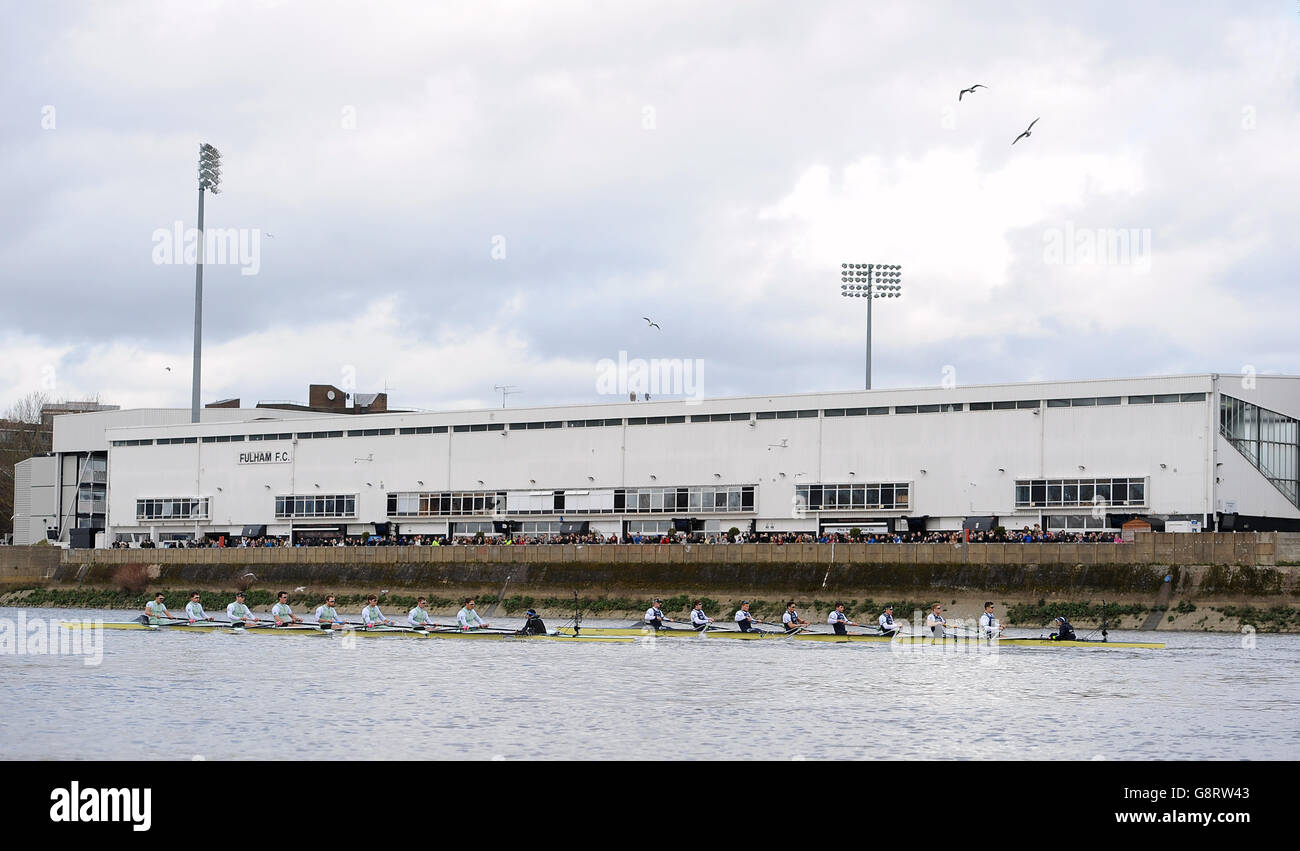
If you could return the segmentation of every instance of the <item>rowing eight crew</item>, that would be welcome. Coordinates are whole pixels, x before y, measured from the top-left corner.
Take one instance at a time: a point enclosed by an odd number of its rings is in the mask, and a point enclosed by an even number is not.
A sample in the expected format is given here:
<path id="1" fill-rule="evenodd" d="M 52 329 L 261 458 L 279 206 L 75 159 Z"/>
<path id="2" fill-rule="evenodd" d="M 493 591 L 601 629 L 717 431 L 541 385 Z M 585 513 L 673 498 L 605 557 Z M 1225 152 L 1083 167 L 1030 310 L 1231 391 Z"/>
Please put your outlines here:
<path id="1" fill-rule="evenodd" d="M 343 620 L 335 607 L 337 598 L 330 594 L 315 611 L 318 626 L 323 630 L 342 629 L 348 626 L 379 627 L 396 627 L 396 622 L 384 616 L 378 605 L 378 596 L 372 594 L 367 599 L 367 604 L 362 611 L 362 623 L 356 623 Z M 159 625 L 165 620 L 187 620 L 191 624 L 201 621 L 215 621 L 214 617 L 207 615 L 200 603 L 200 592 L 194 592 L 187 606 L 185 618 L 171 616 L 164 603 L 165 594 L 157 592 L 154 600 L 146 603 L 145 612 L 150 625 Z M 248 626 L 262 623 L 247 606 L 245 592 L 238 591 L 234 602 L 227 606 L 226 613 L 231 623 L 238 626 Z M 490 624 L 477 613 L 475 598 L 465 598 L 457 617 L 457 625 L 462 631 L 490 628 Z M 281 627 L 304 623 L 303 619 L 293 614 L 288 592 L 280 592 L 271 610 L 275 626 Z M 419 597 L 415 607 L 408 614 L 407 620 L 410 628 L 421 630 L 441 627 L 431 621 L 425 597 Z M 530 608 L 525 612 L 526 624 L 516 633 L 528 635 L 544 635 L 549 631 L 536 611 Z"/>
<path id="2" fill-rule="evenodd" d="M 984 611 L 979 620 L 979 635 L 987 640 L 1000 637 L 1007 627 L 999 622 L 994 613 L 994 603 L 990 601 L 984 604 Z M 932 637 L 939 638 L 956 636 L 948 628 L 941 604 L 935 603 L 926 619 L 926 626 Z M 829 615 L 827 622 L 836 635 L 848 635 L 847 626 L 863 626 L 847 618 L 844 603 L 838 603 Z M 752 616 L 749 601 L 743 601 L 733 620 L 741 632 L 757 631 L 755 625 L 767 623 Z M 812 625 L 799 617 L 795 602 L 790 601 L 782 618 L 782 624 L 787 634 L 797 632 Z M 900 625 L 894 620 L 893 605 L 887 605 L 877 621 L 882 637 L 892 637 L 900 633 Z M 662 628 L 664 622 L 676 622 L 664 614 L 660 606 L 663 600 L 656 598 L 645 616 L 645 623 L 657 630 Z M 705 631 L 714 621 L 703 612 L 703 601 L 696 600 L 691 611 L 691 624 L 696 631 Z M 1047 637 L 1052 640 L 1078 640 L 1074 630 L 1065 617 L 1059 616 L 1054 619 L 1057 631 Z"/>

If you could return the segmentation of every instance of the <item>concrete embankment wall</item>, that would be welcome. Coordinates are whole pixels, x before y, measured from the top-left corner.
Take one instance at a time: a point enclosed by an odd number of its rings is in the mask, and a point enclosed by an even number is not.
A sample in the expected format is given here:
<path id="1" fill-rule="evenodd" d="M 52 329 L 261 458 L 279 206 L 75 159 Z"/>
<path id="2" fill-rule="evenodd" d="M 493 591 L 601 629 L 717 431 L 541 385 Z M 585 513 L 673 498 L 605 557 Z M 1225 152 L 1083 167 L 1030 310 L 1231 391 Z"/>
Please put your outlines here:
<path id="1" fill-rule="evenodd" d="M 59 550 L 46 547 L 0 548 L 0 588 L 116 587 L 116 573 L 126 564 L 146 565 L 153 587 L 228 590 L 237 586 L 291 590 L 302 585 L 313 593 L 385 590 L 453 597 L 468 593 L 568 597 L 576 591 L 588 598 L 700 595 L 726 601 L 740 598 L 960 600 L 971 606 L 986 596 L 1003 604 L 1041 600 L 1079 602 L 1099 599 L 1145 603 L 1161 613 L 1183 601 L 1244 606 L 1293 606 L 1300 598 L 1300 567 L 1280 563 L 1278 535 L 1271 533 L 1185 535 L 1140 534 L 1134 542 L 1117 544 L 905 544 L 500 546 L 118 550 Z M 1300 551 L 1300 534 L 1282 544 Z M 1174 623 L 1152 617 L 1150 628 Z"/>

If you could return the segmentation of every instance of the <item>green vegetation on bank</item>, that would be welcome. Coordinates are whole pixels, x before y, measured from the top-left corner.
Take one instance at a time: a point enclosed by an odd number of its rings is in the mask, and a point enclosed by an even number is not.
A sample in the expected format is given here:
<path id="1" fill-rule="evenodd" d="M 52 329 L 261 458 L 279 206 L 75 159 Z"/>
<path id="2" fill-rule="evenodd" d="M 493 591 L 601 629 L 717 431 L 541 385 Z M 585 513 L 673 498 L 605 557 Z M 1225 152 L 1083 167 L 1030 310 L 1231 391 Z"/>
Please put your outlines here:
<path id="1" fill-rule="evenodd" d="M 1035 604 L 1013 604 L 1007 610 L 1005 622 L 1020 625 L 1047 625 L 1058 616 L 1064 616 L 1072 623 L 1100 623 L 1104 619 L 1109 621 L 1112 627 L 1118 628 L 1123 618 L 1128 617 L 1144 618 L 1153 609 L 1148 605 L 1107 603 L 1103 606 L 1090 602 L 1070 602 L 1054 601 L 1050 603 L 1040 598 Z"/>
<path id="2" fill-rule="evenodd" d="M 1293 632 L 1300 631 L 1300 609 L 1288 606 L 1274 606 L 1266 609 L 1250 606 L 1226 606 L 1222 607 L 1208 607 L 1213 611 L 1218 611 L 1225 618 L 1237 621 L 1239 625 L 1250 625 L 1260 632 Z"/>

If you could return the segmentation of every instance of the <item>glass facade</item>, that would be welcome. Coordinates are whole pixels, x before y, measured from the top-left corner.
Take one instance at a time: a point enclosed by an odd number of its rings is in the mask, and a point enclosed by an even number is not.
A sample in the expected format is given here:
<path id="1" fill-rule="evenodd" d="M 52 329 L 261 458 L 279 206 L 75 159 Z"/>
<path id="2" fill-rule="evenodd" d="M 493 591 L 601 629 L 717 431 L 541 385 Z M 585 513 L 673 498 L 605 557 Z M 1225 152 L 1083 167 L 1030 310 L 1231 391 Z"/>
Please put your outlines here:
<path id="1" fill-rule="evenodd" d="M 1294 505 L 1300 506 L 1300 422 L 1284 415 L 1222 394 L 1220 400 L 1220 433 L 1260 471 Z"/>
<path id="2" fill-rule="evenodd" d="M 723 512 L 752 512 L 754 508 L 754 486 L 736 485 L 680 487 L 656 487 L 615 489 L 613 511 L 631 513 L 678 512 L 712 513 Z"/>
<path id="3" fill-rule="evenodd" d="M 840 510 L 897 510 L 910 508 L 910 483 L 872 483 L 801 485 L 796 486 L 796 497 L 807 510 L 817 511 Z"/>
<path id="4" fill-rule="evenodd" d="M 1016 508 L 1069 507 L 1085 507 L 1097 505 L 1141 507 L 1146 505 L 1146 478 L 1076 478 L 1016 480 Z"/>
<path id="5" fill-rule="evenodd" d="M 391 517 L 482 516 L 504 514 L 506 503 L 506 493 L 495 492 L 387 493 L 387 514 Z"/>
<path id="6" fill-rule="evenodd" d="M 314 495 L 306 496 L 296 495 L 276 496 L 276 519 L 335 517 L 356 517 L 356 495 L 352 495 Z"/>
<path id="7" fill-rule="evenodd" d="M 141 521 L 198 520 L 206 520 L 209 516 L 209 498 L 175 497 L 171 498 L 136 499 L 136 520 Z"/>

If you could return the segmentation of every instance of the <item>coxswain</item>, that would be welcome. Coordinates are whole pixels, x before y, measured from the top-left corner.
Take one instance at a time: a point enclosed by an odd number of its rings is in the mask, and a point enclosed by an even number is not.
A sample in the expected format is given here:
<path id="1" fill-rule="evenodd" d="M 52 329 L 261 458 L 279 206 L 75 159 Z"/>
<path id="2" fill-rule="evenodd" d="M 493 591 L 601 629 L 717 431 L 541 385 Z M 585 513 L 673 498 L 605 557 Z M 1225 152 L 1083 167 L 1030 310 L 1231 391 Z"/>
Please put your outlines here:
<path id="1" fill-rule="evenodd" d="M 1001 625 L 993 614 L 994 602 L 985 602 L 984 611 L 979 620 L 979 626 L 982 637 L 990 640 L 999 636 L 1005 630 L 1005 626 Z"/>
<path id="2" fill-rule="evenodd" d="M 932 638 L 944 638 L 946 634 L 946 621 L 942 615 L 942 607 L 939 603 L 935 603 L 932 608 L 926 619 L 926 625 L 931 634 Z"/>
<path id="3" fill-rule="evenodd" d="M 157 592 L 154 600 L 146 603 L 145 607 L 145 611 L 149 624 L 156 625 L 165 619 L 173 619 L 163 603 L 165 595 L 161 592 Z"/>
<path id="4" fill-rule="evenodd" d="M 543 621 L 534 609 L 528 609 L 525 614 L 526 616 L 526 623 L 522 628 L 516 631 L 516 634 L 523 635 L 547 635 L 548 631 Z"/>
<path id="5" fill-rule="evenodd" d="M 489 627 L 488 623 L 484 622 L 475 609 L 476 604 L 474 598 L 466 598 L 463 603 L 463 607 L 457 614 L 457 622 L 459 627 L 463 630 L 467 630 Z"/>
<path id="6" fill-rule="evenodd" d="M 753 625 L 765 622 L 753 617 L 750 611 L 750 603 L 747 601 L 743 601 L 740 608 L 735 614 L 734 619 L 741 632 L 759 631 Z"/>
<path id="7" fill-rule="evenodd" d="M 248 607 L 245 602 L 245 592 L 239 591 L 236 595 L 235 601 L 227 606 L 226 613 L 232 624 L 254 625 L 258 622 L 256 618 Z"/>
<path id="8" fill-rule="evenodd" d="M 276 626 L 290 625 L 296 623 L 303 623 L 302 619 L 294 615 L 288 603 L 289 597 L 288 592 L 278 592 L 277 599 L 277 603 L 272 606 L 271 613 L 275 620 Z"/>
<path id="9" fill-rule="evenodd" d="M 336 598 L 332 595 L 328 595 L 324 603 L 315 610 L 315 615 L 321 629 L 343 629 L 345 625 L 341 619 L 335 608 Z"/>
<path id="10" fill-rule="evenodd" d="M 194 623 L 198 621 L 212 621 L 216 618 L 206 615 L 200 602 L 200 592 L 193 592 L 190 598 L 190 602 L 186 606 L 186 612 L 190 623 Z"/>
<path id="11" fill-rule="evenodd" d="M 849 620 L 845 612 L 845 604 L 838 603 L 828 617 L 828 625 L 832 626 L 833 630 L 836 635 L 847 635 L 847 626 L 859 626 L 858 624 Z"/>
<path id="12" fill-rule="evenodd" d="M 892 637 L 899 633 L 899 628 L 894 619 L 893 614 L 893 605 L 887 605 L 879 619 L 879 627 L 882 635 L 886 637 Z"/>
<path id="13" fill-rule="evenodd" d="M 412 628 L 424 630 L 438 626 L 430 620 L 430 616 L 427 610 L 427 600 L 423 597 L 418 597 L 416 607 L 411 610 L 408 615 L 408 623 Z"/>
<path id="14" fill-rule="evenodd" d="M 792 633 L 811 625 L 809 622 L 802 620 L 796 610 L 794 601 L 790 601 L 787 605 L 787 609 L 782 617 L 782 621 L 787 633 Z"/>
<path id="15" fill-rule="evenodd" d="M 1049 635 L 1050 640 L 1066 640 L 1073 641 L 1077 639 L 1074 629 L 1064 616 L 1059 616 L 1054 619 L 1057 631 Z"/>
<path id="16" fill-rule="evenodd" d="M 696 600 L 690 614 L 692 626 L 696 631 L 704 631 L 712 623 L 713 619 L 707 616 L 703 610 L 703 602 Z"/>
<path id="17" fill-rule="evenodd" d="M 646 612 L 644 618 L 644 622 L 648 625 L 652 627 L 657 631 L 662 628 L 665 621 L 673 622 L 673 620 L 665 615 L 660 607 L 662 600 L 657 598 L 653 600 L 652 605 Z"/>

